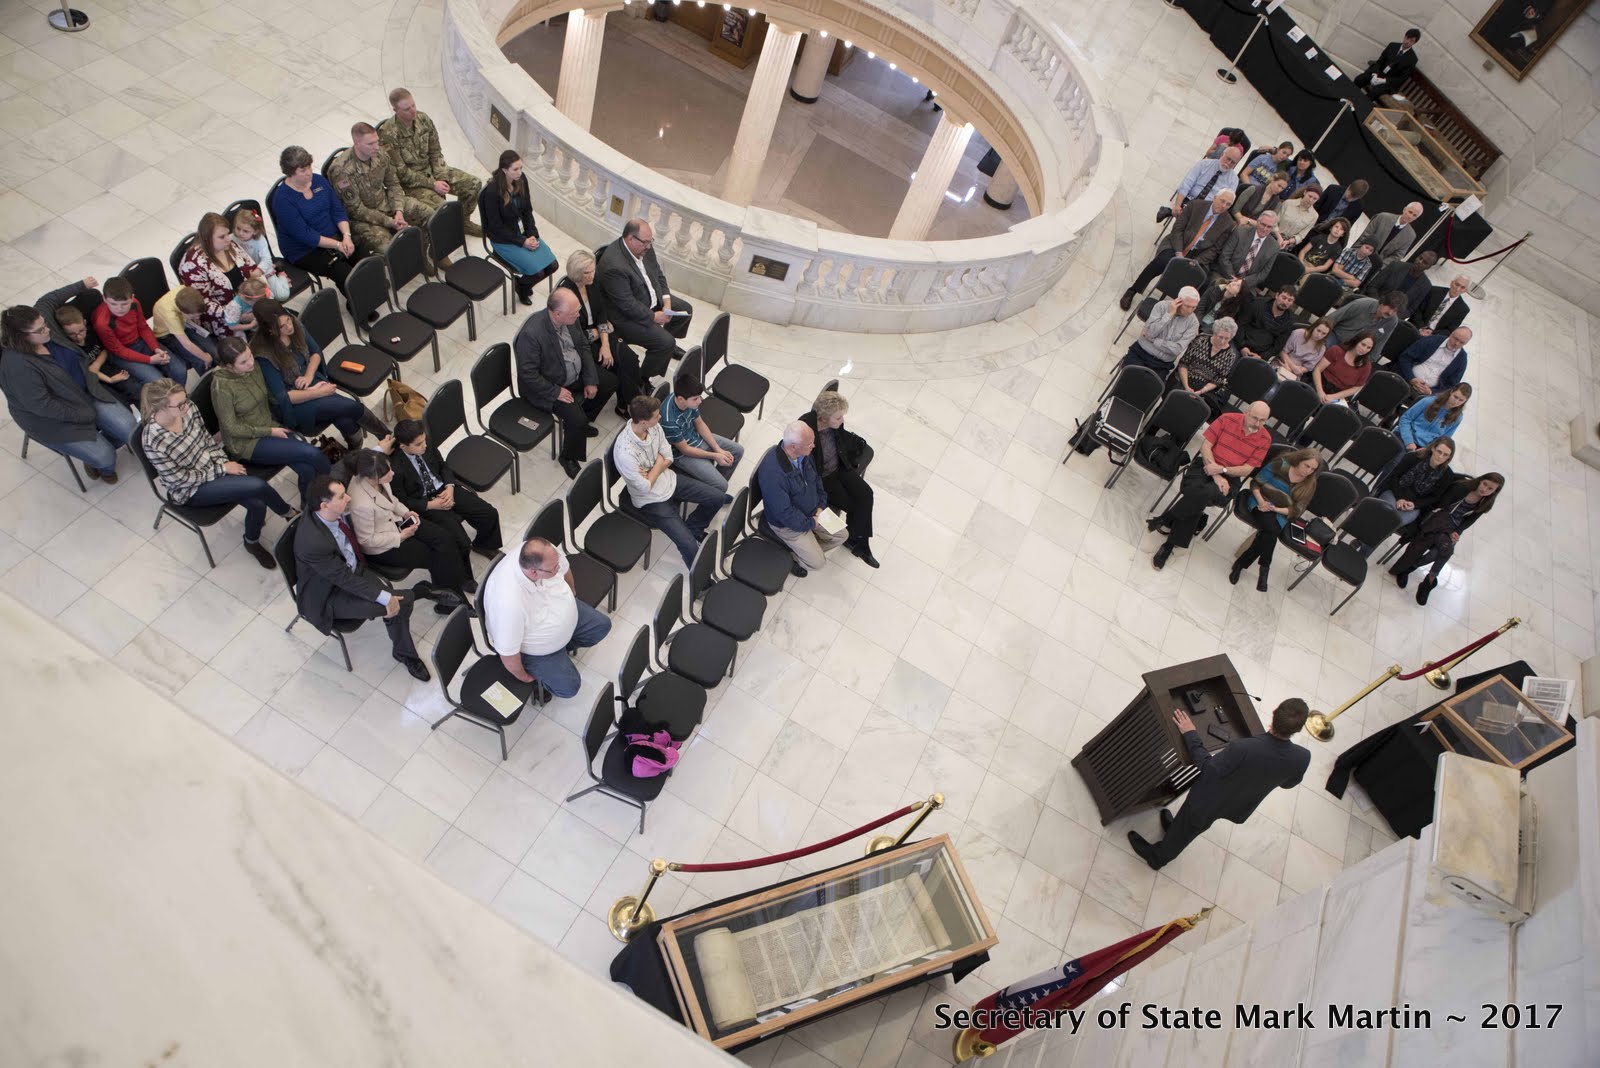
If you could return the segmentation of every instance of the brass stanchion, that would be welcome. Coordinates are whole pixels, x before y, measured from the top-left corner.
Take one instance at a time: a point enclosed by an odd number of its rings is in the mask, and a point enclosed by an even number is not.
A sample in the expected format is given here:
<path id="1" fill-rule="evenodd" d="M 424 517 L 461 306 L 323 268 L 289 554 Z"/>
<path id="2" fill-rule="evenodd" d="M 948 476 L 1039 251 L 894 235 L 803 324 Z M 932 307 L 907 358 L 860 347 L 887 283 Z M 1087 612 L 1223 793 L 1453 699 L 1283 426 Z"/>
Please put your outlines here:
<path id="1" fill-rule="evenodd" d="M 926 802 L 918 802 L 919 811 L 915 818 L 898 837 L 891 835 L 876 835 L 869 840 L 864 853 L 868 855 L 904 844 L 909 837 L 934 810 L 943 806 L 945 799 L 943 794 L 935 792 Z"/>
<path id="2" fill-rule="evenodd" d="M 1424 673 L 1423 678 L 1436 689 L 1444 690 L 1450 688 L 1452 681 L 1448 670 L 1457 665 L 1494 639 L 1519 625 L 1522 620 L 1518 617 L 1511 617 L 1491 636 Z"/>
<path id="3" fill-rule="evenodd" d="M 655 920 L 655 912 L 647 900 L 656 883 L 666 871 L 678 867 L 659 857 L 650 862 L 650 874 L 646 886 L 638 897 L 624 896 L 616 901 L 608 912 L 607 921 L 608 928 L 614 937 L 623 942 L 628 942 L 637 930 Z"/>
<path id="4" fill-rule="evenodd" d="M 1327 742 L 1334 737 L 1333 720 L 1391 679 L 1401 673 L 1399 664 L 1391 664 L 1384 673 L 1370 683 L 1360 691 L 1329 713 L 1312 712 L 1306 719 L 1305 728 L 1308 734 L 1320 741 Z"/>

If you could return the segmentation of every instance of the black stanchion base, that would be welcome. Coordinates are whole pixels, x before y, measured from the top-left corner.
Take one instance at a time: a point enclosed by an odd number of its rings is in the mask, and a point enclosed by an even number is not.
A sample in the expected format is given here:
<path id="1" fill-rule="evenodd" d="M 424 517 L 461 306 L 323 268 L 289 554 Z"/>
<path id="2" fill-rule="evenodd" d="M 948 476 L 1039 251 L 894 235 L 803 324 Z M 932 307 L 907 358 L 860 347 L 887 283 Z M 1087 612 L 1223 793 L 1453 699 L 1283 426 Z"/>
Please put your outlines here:
<path id="1" fill-rule="evenodd" d="M 1232 70 L 1224 68 L 1220 68 L 1215 72 L 1218 79 L 1230 85 L 1237 83 L 1238 77 Z"/>
<path id="2" fill-rule="evenodd" d="M 987 193 L 983 193 L 982 198 L 984 203 L 993 208 L 1000 210 L 1008 210 L 1012 202 L 1001 203 L 991 199 Z"/>
<path id="3" fill-rule="evenodd" d="M 65 32 L 78 32 L 87 28 L 90 23 L 89 16 L 81 10 L 68 8 L 61 8 L 48 13 L 47 20 L 54 29 Z"/>
<path id="4" fill-rule="evenodd" d="M 815 104 L 820 97 L 812 96 L 807 96 L 800 94 L 791 88 L 788 92 L 793 99 L 799 102 L 807 104 Z"/>

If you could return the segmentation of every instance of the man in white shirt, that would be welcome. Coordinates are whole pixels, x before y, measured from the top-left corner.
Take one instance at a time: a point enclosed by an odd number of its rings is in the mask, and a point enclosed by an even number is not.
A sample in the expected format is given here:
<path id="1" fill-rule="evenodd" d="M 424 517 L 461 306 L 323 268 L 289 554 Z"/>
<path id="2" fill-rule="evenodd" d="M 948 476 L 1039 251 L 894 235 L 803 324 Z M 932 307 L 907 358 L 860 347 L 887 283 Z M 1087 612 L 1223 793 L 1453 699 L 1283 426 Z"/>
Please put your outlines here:
<path id="1" fill-rule="evenodd" d="M 672 467 L 674 454 L 660 425 L 660 403 L 651 395 L 639 395 L 629 402 L 630 423 L 618 434 L 613 444 L 613 461 L 627 488 L 628 497 L 647 524 L 663 533 L 674 543 L 688 567 L 692 562 L 710 522 L 723 503 L 726 494 L 694 478 L 678 478 Z M 678 501 L 697 505 L 686 519 L 679 514 Z"/>
<path id="2" fill-rule="evenodd" d="M 611 629 L 611 620 L 577 598 L 565 554 L 543 538 L 531 538 L 523 544 L 516 561 L 504 560 L 492 570 L 484 589 L 484 623 L 489 641 L 509 672 L 523 682 L 539 681 L 555 698 L 571 698 L 579 692 L 582 678 L 571 656 L 576 650 L 593 646 L 603 640 Z"/>

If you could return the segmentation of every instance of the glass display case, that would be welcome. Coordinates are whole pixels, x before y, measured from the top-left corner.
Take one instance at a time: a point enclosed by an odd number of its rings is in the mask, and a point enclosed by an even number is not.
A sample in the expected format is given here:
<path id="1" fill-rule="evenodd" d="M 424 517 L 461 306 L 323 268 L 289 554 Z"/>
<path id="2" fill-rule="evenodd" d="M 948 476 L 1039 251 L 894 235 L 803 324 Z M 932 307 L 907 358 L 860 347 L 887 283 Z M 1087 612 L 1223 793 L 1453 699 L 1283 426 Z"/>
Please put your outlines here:
<path id="1" fill-rule="evenodd" d="M 1469 174 L 1447 145 L 1416 115 L 1407 111 L 1379 108 L 1372 111 L 1366 121 L 1367 128 L 1391 153 L 1423 190 L 1438 201 L 1458 201 L 1474 195 L 1482 198 L 1486 192 L 1485 187 Z"/>
<path id="2" fill-rule="evenodd" d="M 947 971 L 959 960 L 988 951 L 998 941 L 947 835 L 875 853 L 853 863 L 663 922 L 657 938 L 685 1021 L 720 1048 L 736 1048 L 806 1020 L 866 1000 L 906 981 Z"/>
<path id="3" fill-rule="evenodd" d="M 1572 738 L 1571 734 L 1530 701 L 1503 676 L 1496 676 L 1443 702 L 1423 718 L 1438 741 L 1448 750 L 1517 769 L 1521 769 Z"/>

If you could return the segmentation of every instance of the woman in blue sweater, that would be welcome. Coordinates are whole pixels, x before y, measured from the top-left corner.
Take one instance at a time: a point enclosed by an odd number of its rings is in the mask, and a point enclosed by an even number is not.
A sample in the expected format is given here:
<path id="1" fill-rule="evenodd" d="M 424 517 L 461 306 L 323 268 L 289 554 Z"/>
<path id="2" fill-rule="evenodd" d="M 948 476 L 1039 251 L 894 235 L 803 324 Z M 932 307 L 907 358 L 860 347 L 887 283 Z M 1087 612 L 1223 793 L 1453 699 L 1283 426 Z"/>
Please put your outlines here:
<path id="1" fill-rule="evenodd" d="M 331 279 L 342 293 L 355 260 L 355 250 L 347 214 L 339 197 L 327 179 L 312 170 L 312 157 L 304 147 L 295 145 L 284 149 L 280 156 L 280 167 L 285 177 L 269 196 L 269 203 L 284 259 L 313 274 Z"/>
<path id="2" fill-rule="evenodd" d="M 1400 419 L 1396 431 L 1408 452 L 1428 448 L 1437 438 L 1454 435 L 1464 415 L 1465 406 L 1473 391 L 1468 383 L 1460 383 L 1447 391 L 1413 404 Z"/>

